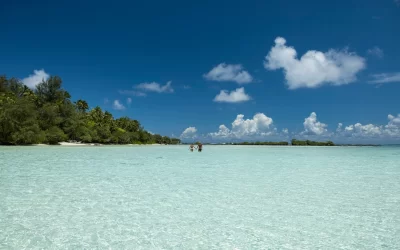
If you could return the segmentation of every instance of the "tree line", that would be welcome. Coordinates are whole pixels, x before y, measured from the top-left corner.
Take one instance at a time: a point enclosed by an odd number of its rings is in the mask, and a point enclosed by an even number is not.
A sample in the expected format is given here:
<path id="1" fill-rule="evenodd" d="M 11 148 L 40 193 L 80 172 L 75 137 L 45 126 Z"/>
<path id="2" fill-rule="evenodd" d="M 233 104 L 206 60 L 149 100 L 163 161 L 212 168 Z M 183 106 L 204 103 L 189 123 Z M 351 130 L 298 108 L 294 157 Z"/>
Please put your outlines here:
<path id="1" fill-rule="evenodd" d="M 322 142 L 313 141 L 307 140 L 300 140 L 292 139 L 291 144 L 291 145 L 296 146 L 335 146 L 335 145 L 332 141 Z"/>
<path id="2" fill-rule="evenodd" d="M 131 119 L 127 116 L 116 119 L 109 111 L 104 111 L 98 106 L 90 110 L 88 103 L 84 100 L 71 101 L 71 97 L 69 93 L 62 88 L 62 81 L 60 77 L 56 76 L 52 76 L 38 84 L 34 89 L 30 89 L 19 80 L 15 78 L 8 78 L 5 76 L 0 76 L 0 145 L 26 145 L 43 143 L 48 144 L 57 144 L 63 141 L 74 140 L 86 143 L 119 144 L 150 144 L 154 143 L 165 144 L 179 144 L 180 140 L 176 138 L 171 138 L 157 134 L 152 134 L 146 131 L 138 120 Z"/>
<path id="3" fill-rule="evenodd" d="M 267 142 L 262 142 L 256 141 L 258 142 L 244 142 L 232 143 L 232 145 L 277 145 L 275 146 L 282 145 L 280 146 L 288 145 L 289 143 L 285 141 L 279 142 L 271 142 L 265 141 Z"/>

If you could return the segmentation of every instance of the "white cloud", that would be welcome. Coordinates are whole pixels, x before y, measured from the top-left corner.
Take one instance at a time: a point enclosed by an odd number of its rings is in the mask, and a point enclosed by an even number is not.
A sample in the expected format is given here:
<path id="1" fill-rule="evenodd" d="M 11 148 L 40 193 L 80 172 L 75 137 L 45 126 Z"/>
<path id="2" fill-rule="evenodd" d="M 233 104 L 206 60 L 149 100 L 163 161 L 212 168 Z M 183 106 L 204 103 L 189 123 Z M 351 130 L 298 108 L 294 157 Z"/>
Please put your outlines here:
<path id="1" fill-rule="evenodd" d="M 375 47 L 367 50 L 367 52 L 370 56 L 371 55 L 375 56 L 379 58 L 383 58 L 384 55 L 383 50 L 376 46 Z"/>
<path id="2" fill-rule="evenodd" d="M 196 137 L 197 129 L 194 127 L 189 127 L 185 129 L 182 133 L 180 137 L 183 138 L 194 138 Z"/>
<path id="3" fill-rule="evenodd" d="M 388 116 L 389 121 L 387 125 L 385 127 L 385 131 L 387 135 L 394 137 L 400 137 L 400 114 L 396 115 L 398 116 L 396 117 L 390 114 Z"/>
<path id="4" fill-rule="evenodd" d="M 184 85 L 183 88 L 185 89 L 189 89 L 192 88 L 188 85 Z"/>
<path id="5" fill-rule="evenodd" d="M 313 135 L 322 135 L 326 133 L 327 133 L 327 125 L 318 121 L 317 118 L 317 116 L 315 112 L 312 112 L 309 117 L 305 118 L 303 125 L 304 125 L 304 130 L 302 133 L 302 134 Z"/>
<path id="6" fill-rule="evenodd" d="M 342 131 L 343 124 L 342 123 L 338 123 L 338 128 L 337 126 L 336 132 L 338 132 Z"/>
<path id="7" fill-rule="evenodd" d="M 375 138 L 388 139 L 400 138 L 400 113 L 396 116 L 389 114 L 388 117 L 389 122 L 385 125 L 381 125 L 369 124 L 364 125 L 360 123 L 353 124 L 346 126 L 343 130 L 343 126 L 340 122 L 335 134 L 337 138 L 343 137 L 360 138 L 367 139 L 371 139 Z"/>
<path id="8" fill-rule="evenodd" d="M 113 109 L 118 110 L 124 110 L 125 108 L 126 107 L 122 104 L 121 104 L 119 100 L 114 100 L 113 105 Z"/>
<path id="9" fill-rule="evenodd" d="M 397 117 L 394 116 L 390 114 L 388 115 L 389 123 L 388 125 L 400 127 L 400 114 L 397 115 Z"/>
<path id="10" fill-rule="evenodd" d="M 219 126 L 219 128 L 218 132 L 209 133 L 210 136 L 213 137 L 226 138 L 231 136 L 231 131 L 226 126 L 222 124 L 222 125 Z"/>
<path id="11" fill-rule="evenodd" d="M 365 68 L 365 59 L 353 53 L 331 49 L 327 52 L 323 52 L 312 50 L 308 51 L 298 60 L 296 50 L 292 47 L 286 46 L 286 40 L 281 37 L 275 38 L 275 46 L 273 46 L 265 59 L 264 66 L 266 69 L 271 70 L 283 69 L 289 89 L 306 88 L 314 88 L 319 87 L 325 84 L 340 85 L 347 84 L 356 81 L 356 74 L 360 71 Z"/>
<path id="12" fill-rule="evenodd" d="M 119 90 L 118 92 L 123 95 L 128 95 L 142 97 L 146 96 L 146 93 L 140 92 L 141 91 L 127 90 Z"/>
<path id="13" fill-rule="evenodd" d="M 244 68 L 239 64 L 230 64 L 222 63 L 215 67 L 209 72 L 207 74 L 203 75 L 206 79 L 214 81 L 230 81 L 235 82 L 239 84 L 244 84 L 252 82 L 253 80 L 252 76 L 246 71 L 242 69 Z"/>
<path id="14" fill-rule="evenodd" d="M 132 99 L 131 98 L 127 98 L 127 100 L 126 101 L 128 105 L 132 103 Z"/>
<path id="15" fill-rule="evenodd" d="M 235 103 L 248 101 L 252 98 L 250 96 L 246 94 L 244 89 L 242 86 L 241 88 L 237 88 L 237 89 L 230 92 L 230 93 L 226 90 L 221 90 L 220 92 L 214 99 L 215 102 L 222 102 Z"/>
<path id="16" fill-rule="evenodd" d="M 255 114 L 251 119 L 244 119 L 244 114 L 239 114 L 233 122 L 231 128 L 221 124 L 217 132 L 208 133 L 209 138 L 215 141 L 223 141 L 227 142 L 237 140 L 251 140 L 249 141 L 260 140 L 287 140 L 290 134 L 294 135 L 294 138 L 315 140 L 320 141 L 332 140 L 336 143 L 369 143 L 396 142 L 400 142 L 400 114 L 396 115 L 387 115 L 388 121 L 387 125 L 367 124 L 356 123 L 349 125 L 345 125 L 342 123 L 338 123 L 336 128 L 333 132 L 328 130 L 328 125 L 318 121 L 316 112 L 312 112 L 309 117 L 305 118 L 303 123 L 304 131 L 295 134 L 290 132 L 286 127 L 279 131 L 274 125 L 272 118 L 268 117 L 262 113 Z"/>
<path id="17" fill-rule="evenodd" d="M 383 83 L 400 82 L 400 72 L 396 72 L 394 73 L 385 73 L 372 75 L 372 77 L 375 79 L 368 82 L 372 83 L 379 83 L 377 84 Z"/>
<path id="18" fill-rule="evenodd" d="M 50 76 L 42 69 L 40 70 L 34 70 L 34 73 L 23 79 L 22 78 L 22 83 L 28 87 L 32 89 L 33 89 L 40 83 L 44 80 L 47 80 Z"/>
<path id="19" fill-rule="evenodd" d="M 269 130 L 270 126 L 273 122 L 272 118 L 266 116 L 266 115 L 262 113 L 258 113 L 253 116 L 253 119 L 248 119 L 244 120 L 244 115 L 240 114 L 236 118 L 232 124 L 232 132 L 237 135 L 241 136 L 242 135 L 249 135 L 259 133 L 263 133 Z"/>
<path id="20" fill-rule="evenodd" d="M 363 125 L 360 123 L 356 123 L 356 124 L 348 126 L 345 127 L 344 132 L 345 135 L 355 137 L 374 137 L 382 135 L 383 131 L 382 130 L 383 127 L 382 126 L 378 126 L 371 124 Z"/>
<path id="21" fill-rule="evenodd" d="M 208 133 L 213 138 L 232 138 L 241 139 L 252 136 L 266 136 L 274 134 L 277 130 L 272 127 L 273 123 L 272 118 L 268 117 L 262 113 L 256 113 L 252 119 L 244 119 L 244 115 L 242 114 L 237 115 L 236 119 L 232 123 L 232 128 L 230 129 L 224 125 L 220 125 L 218 132 Z"/>
<path id="22" fill-rule="evenodd" d="M 140 89 L 144 91 L 147 91 L 161 93 L 173 93 L 174 91 L 171 85 L 171 83 L 173 82 L 169 81 L 164 85 L 160 85 L 160 84 L 155 82 L 147 83 L 141 83 L 136 86 L 135 87 L 135 88 Z"/>

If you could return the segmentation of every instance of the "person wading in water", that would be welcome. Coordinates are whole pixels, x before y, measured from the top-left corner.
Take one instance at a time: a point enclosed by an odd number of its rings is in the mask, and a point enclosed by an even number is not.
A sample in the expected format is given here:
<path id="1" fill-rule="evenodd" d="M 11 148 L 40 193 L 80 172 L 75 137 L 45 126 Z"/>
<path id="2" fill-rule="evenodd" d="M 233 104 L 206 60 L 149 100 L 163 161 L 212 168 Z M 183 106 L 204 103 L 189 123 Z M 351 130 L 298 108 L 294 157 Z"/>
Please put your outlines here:
<path id="1" fill-rule="evenodd" d="M 197 146 L 198 152 L 200 152 L 202 151 L 202 144 L 200 143 L 198 143 L 198 148 Z"/>
<path id="2" fill-rule="evenodd" d="M 189 149 L 192 153 L 194 149 L 194 145 L 192 143 L 189 147 Z"/>

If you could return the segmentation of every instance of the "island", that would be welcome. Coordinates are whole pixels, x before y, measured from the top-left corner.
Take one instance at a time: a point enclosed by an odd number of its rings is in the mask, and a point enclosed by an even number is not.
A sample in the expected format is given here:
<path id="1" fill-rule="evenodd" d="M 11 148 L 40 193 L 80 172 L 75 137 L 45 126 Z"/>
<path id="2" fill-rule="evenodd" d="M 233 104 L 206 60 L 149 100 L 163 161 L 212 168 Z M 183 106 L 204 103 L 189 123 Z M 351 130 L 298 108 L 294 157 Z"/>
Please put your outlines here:
<path id="1" fill-rule="evenodd" d="M 180 144 L 180 139 L 163 136 L 156 134 L 152 134 L 145 130 L 138 120 L 131 119 L 127 116 L 116 119 L 109 111 L 104 111 L 98 106 L 90 110 L 88 103 L 84 100 L 71 101 L 71 97 L 69 93 L 62 88 L 62 81 L 60 77 L 56 76 L 52 76 L 38 84 L 34 90 L 29 88 L 16 78 L 8 78 L 4 75 L 0 77 L 0 145 L 17 145 L 50 144 L 55 145 L 65 141 L 78 141 L 84 143 L 107 144 Z"/>

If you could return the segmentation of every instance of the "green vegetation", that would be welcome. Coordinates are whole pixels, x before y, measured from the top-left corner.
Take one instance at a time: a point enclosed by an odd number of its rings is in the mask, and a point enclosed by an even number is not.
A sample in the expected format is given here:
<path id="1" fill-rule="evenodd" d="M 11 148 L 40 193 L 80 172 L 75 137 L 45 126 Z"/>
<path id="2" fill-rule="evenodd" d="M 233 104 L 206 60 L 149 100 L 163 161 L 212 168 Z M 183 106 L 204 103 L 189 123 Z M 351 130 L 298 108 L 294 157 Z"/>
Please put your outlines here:
<path id="1" fill-rule="evenodd" d="M 285 146 L 283 145 L 288 145 L 289 143 L 284 141 L 282 142 L 244 142 L 236 143 L 232 143 L 232 145 L 276 145 L 276 146 L 280 145 Z"/>
<path id="2" fill-rule="evenodd" d="M 355 146 L 359 147 L 361 146 L 365 147 L 365 146 L 369 147 L 374 146 L 374 147 L 378 146 L 382 146 L 379 144 L 335 144 L 335 146 L 348 146 L 346 147 Z"/>
<path id="3" fill-rule="evenodd" d="M 307 140 L 303 141 L 294 139 L 292 139 L 291 144 L 293 146 L 335 146 L 335 145 L 332 141 L 322 142 L 313 141 Z"/>
<path id="4" fill-rule="evenodd" d="M 6 78 L 6 76 L 0 76 L 0 145 L 25 145 L 42 143 L 51 144 L 57 144 L 62 141 L 73 140 L 89 143 L 118 144 L 150 144 L 154 143 L 167 144 L 179 144 L 180 140 L 175 138 L 171 138 L 157 134 L 153 135 L 146 131 L 137 120 L 133 120 L 127 117 L 122 117 L 115 120 L 109 111 L 103 111 L 100 107 L 96 107 L 90 110 L 87 101 L 81 100 L 72 103 L 70 94 L 62 88 L 62 79 L 56 76 L 53 76 L 37 85 L 36 89 L 32 90 L 25 86 L 17 78 Z"/>

